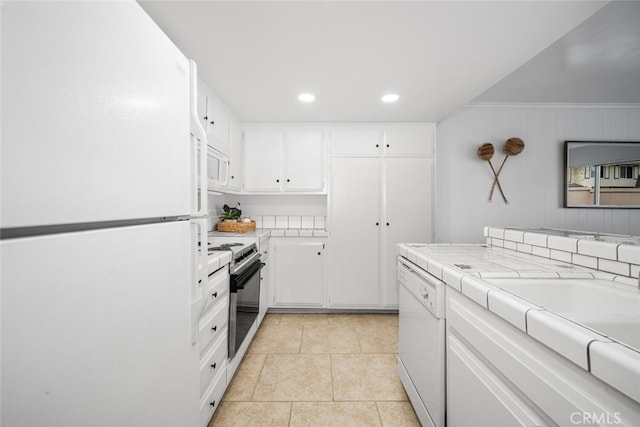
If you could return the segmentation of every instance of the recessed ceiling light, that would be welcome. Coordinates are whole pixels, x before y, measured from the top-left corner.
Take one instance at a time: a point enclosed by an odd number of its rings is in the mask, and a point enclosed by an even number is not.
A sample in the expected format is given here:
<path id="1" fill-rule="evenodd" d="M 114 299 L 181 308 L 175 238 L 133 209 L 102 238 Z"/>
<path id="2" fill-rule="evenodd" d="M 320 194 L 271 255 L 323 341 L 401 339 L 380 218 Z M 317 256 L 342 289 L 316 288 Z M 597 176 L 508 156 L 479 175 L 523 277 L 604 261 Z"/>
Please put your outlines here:
<path id="1" fill-rule="evenodd" d="M 397 101 L 399 99 L 399 95 L 398 95 L 394 93 L 390 93 L 385 95 L 381 98 L 383 102 L 389 103 Z"/>
<path id="2" fill-rule="evenodd" d="M 310 93 L 301 93 L 298 97 L 299 101 L 309 103 L 309 102 L 313 102 L 315 99 L 315 95 L 314 95 Z"/>

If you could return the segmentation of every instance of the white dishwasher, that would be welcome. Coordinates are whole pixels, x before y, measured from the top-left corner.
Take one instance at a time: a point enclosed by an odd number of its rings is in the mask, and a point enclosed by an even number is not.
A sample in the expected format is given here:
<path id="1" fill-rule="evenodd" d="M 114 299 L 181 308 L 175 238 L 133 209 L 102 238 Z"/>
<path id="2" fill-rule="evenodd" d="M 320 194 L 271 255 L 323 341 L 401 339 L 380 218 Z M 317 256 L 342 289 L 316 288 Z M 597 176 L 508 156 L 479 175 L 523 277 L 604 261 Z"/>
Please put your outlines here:
<path id="1" fill-rule="evenodd" d="M 445 387 L 445 345 L 445 300 L 446 284 L 403 257 L 398 257 L 399 310 L 399 357 L 398 374 L 423 427 L 445 427 L 446 392 Z"/>

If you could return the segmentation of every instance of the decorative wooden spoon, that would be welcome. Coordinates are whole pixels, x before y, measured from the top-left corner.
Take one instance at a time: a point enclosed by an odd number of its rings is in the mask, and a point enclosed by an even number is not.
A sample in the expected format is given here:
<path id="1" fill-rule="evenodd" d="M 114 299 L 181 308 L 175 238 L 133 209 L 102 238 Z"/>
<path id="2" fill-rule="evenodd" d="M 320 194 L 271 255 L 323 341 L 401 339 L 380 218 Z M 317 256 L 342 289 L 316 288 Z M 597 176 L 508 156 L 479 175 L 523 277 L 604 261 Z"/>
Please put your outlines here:
<path id="1" fill-rule="evenodd" d="M 491 189 L 490 196 L 489 200 L 491 200 L 493 192 L 497 183 L 500 189 L 500 185 L 498 179 L 503 167 L 509 156 L 514 156 L 520 154 L 524 149 L 525 144 L 524 144 L 523 140 L 517 137 L 513 137 L 506 140 L 504 144 L 503 149 L 506 155 L 498 171 L 495 175 L 494 181 Z"/>
<path id="2" fill-rule="evenodd" d="M 479 158 L 488 162 L 491 169 L 494 175 L 494 184 L 497 180 L 496 172 L 491 162 L 491 158 L 493 157 L 495 151 L 492 143 L 486 143 L 482 144 L 478 149 L 477 153 Z M 505 203 L 509 203 L 505 196 L 500 184 L 498 180 L 497 184 L 502 196 Z M 490 202 L 492 199 L 493 186 L 489 199 Z"/>

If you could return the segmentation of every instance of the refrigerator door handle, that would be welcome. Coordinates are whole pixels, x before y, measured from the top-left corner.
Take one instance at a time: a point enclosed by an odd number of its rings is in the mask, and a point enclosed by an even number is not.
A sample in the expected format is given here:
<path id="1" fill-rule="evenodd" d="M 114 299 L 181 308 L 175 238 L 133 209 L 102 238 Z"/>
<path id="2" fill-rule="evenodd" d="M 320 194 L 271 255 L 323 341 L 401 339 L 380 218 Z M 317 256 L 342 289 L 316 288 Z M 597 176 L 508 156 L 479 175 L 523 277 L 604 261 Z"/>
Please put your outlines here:
<path id="1" fill-rule="evenodd" d="M 194 168 L 194 180 L 198 184 L 191 190 L 195 192 L 193 200 L 195 201 L 192 211 L 192 216 L 205 216 L 207 208 L 207 187 L 208 183 L 207 162 L 207 135 L 198 117 L 197 104 L 198 93 L 197 92 L 197 65 L 194 60 L 189 60 L 190 76 L 190 113 L 191 133 L 194 135 L 195 139 L 196 160 L 199 164 L 199 168 Z M 200 190 L 198 195 L 198 187 Z"/>
<path id="2" fill-rule="evenodd" d="M 198 327 L 199 319 L 205 304 L 204 291 L 204 287 L 208 278 L 207 271 L 207 231 L 206 229 L 207 219 L 191 219 L 192 254 L 191 255 L 192 260 L 191 309 L 191 336 L 192 344 L 197 343 Z"/>

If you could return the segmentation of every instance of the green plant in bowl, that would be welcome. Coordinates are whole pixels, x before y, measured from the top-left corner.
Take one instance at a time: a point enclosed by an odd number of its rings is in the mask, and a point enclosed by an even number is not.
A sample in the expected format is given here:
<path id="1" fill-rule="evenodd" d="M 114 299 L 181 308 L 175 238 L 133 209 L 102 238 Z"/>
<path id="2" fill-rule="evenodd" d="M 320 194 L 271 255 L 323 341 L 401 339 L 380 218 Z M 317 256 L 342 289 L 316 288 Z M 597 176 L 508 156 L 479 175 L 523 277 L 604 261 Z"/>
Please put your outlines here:
<path id="1" fill-rule="evenodd" d="M 233 211 L 229 210 L 229 211 L 223 213 L 220 218 L 223 220 L 228 221 L 237 221 L 238 217 L 237 213 Z"/>

